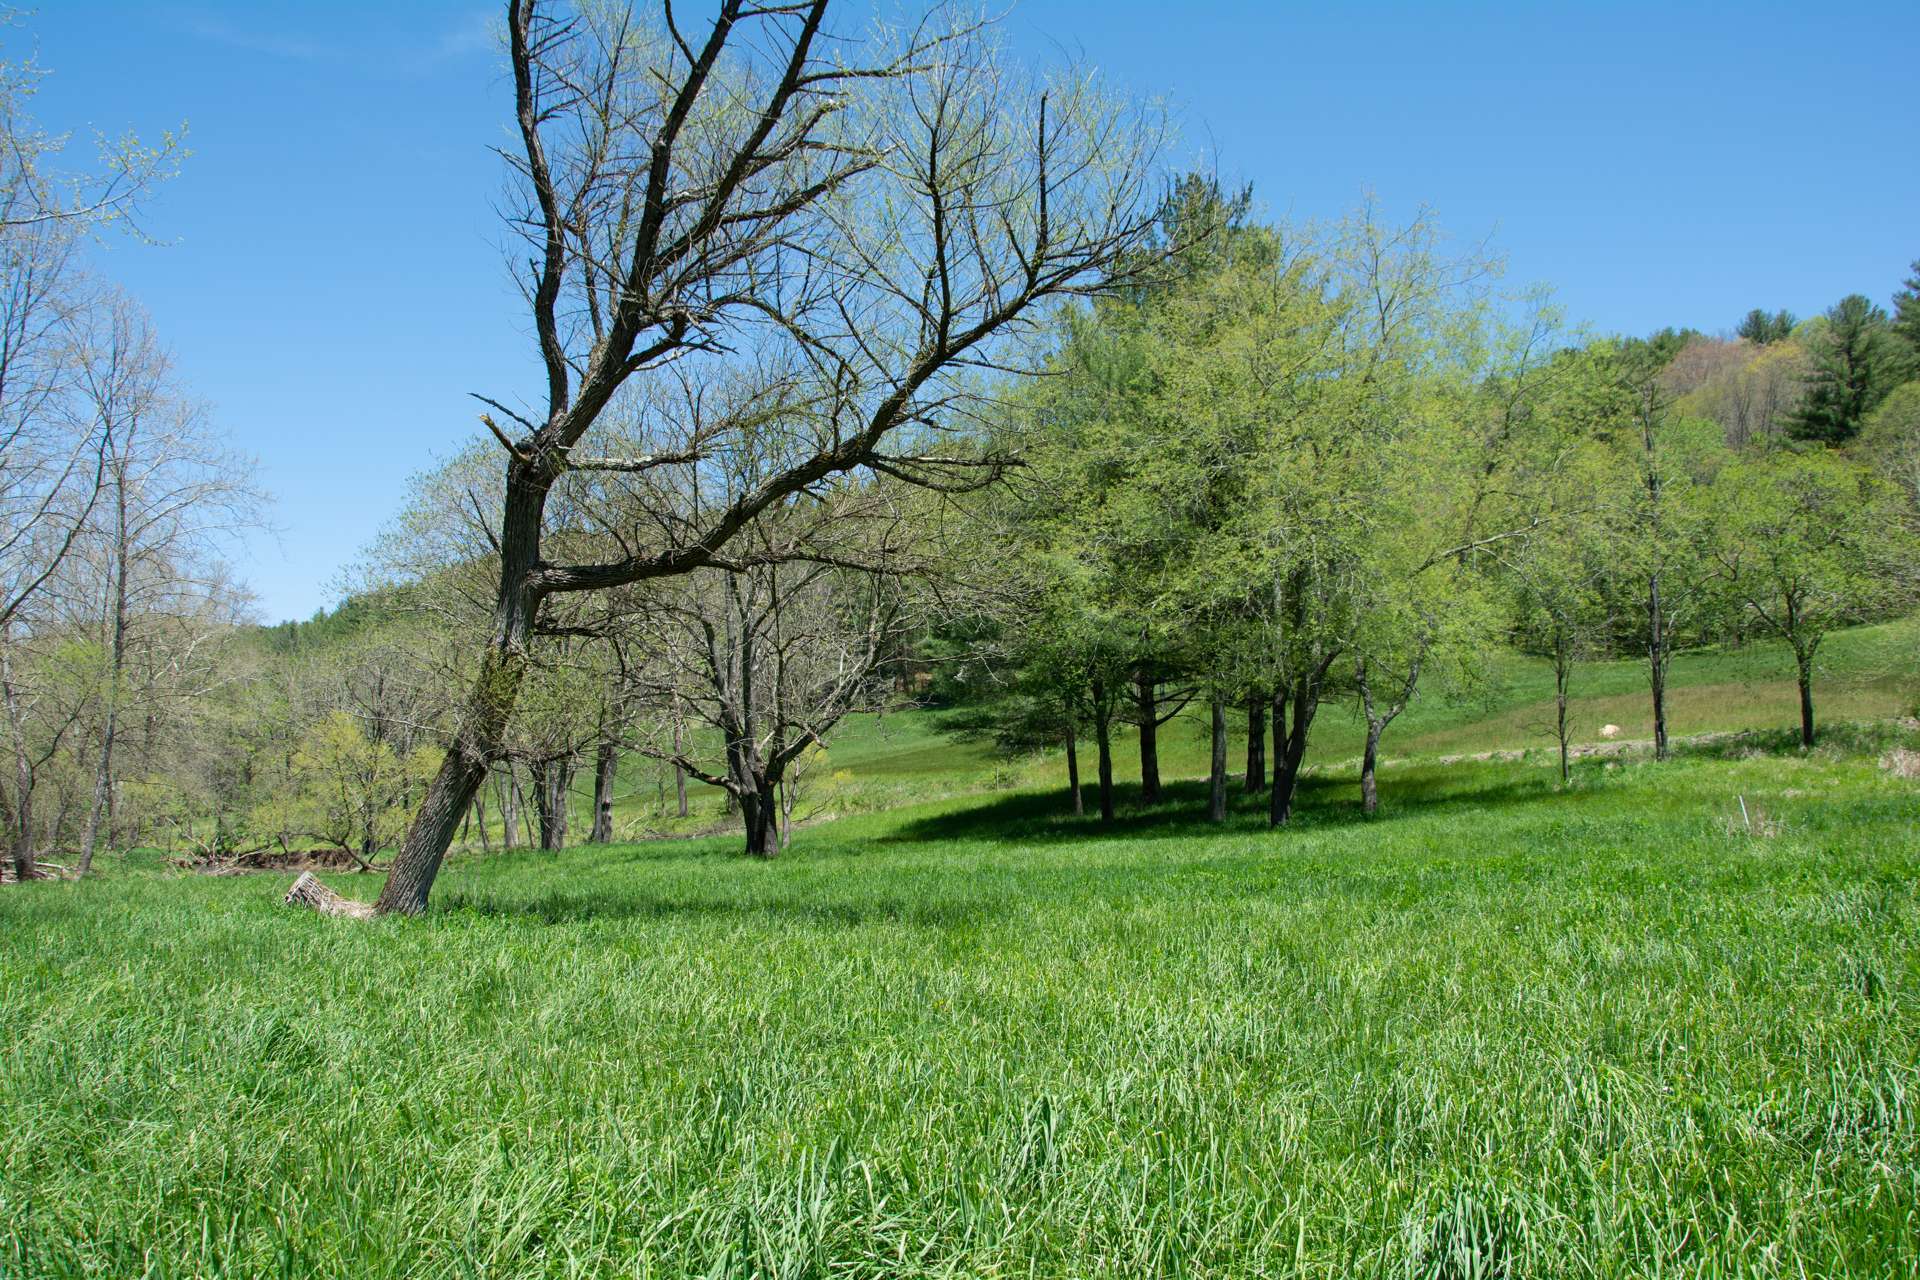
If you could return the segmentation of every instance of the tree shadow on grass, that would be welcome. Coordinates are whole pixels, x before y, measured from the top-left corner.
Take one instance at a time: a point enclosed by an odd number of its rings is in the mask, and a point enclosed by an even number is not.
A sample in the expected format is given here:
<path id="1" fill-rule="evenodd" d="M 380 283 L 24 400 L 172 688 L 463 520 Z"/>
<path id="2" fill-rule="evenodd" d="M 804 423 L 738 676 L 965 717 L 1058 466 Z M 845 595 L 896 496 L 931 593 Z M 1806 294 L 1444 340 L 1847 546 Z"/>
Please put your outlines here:
<path id="1" fill-rule="evenodd" d="M 953 840 L 1027 843 L 1124 839 L 1188 839 L 1227 834 L 1244 835 L 1339 828 L 1395 822 L 1439 812 L 1536 803 L 1556 793 L 1557 776 L 1545 769 L 1522 772 L 1508 767 L 1497 777 L 1472 786 L 1454 772 L 1428 768 L 1396 771 L 1381 777 L 1382 810 L 1370 817 L 1361 810 L 1354 778 L 1307 775 L 1300 780 L 1292 821 L 1278 832 L 1267 824 L 1267 793 L 1246 794 L 1236 782 L 1229 793 L 1229 816 L 1221 824 L 1207 820 L 1208 783 L 1186 780 L 1163 785 L 1163 797 L 1153 805 L 1141 805 L 1137 785 L 1116 786 L 1116 818 L 1103 823 L 1095 812 L 1077 817 L 1068 811 L 1067 792 L 1021 793 L 907 822 L 896 832 L 880 839 L 886 844 Z"/>

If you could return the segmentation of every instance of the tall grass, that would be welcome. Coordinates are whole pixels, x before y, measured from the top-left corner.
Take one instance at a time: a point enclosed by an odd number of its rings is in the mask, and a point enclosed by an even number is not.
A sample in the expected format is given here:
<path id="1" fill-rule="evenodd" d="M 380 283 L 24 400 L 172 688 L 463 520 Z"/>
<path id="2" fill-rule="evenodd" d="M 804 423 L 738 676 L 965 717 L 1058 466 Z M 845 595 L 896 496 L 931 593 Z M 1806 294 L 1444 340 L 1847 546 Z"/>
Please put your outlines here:
<path id="1" fill-rule="evenodd" d="M 1023 790 L 855 817 L 807 832 L 787 859 L 750 864 L 723 838 L 455 862 L 428 918 L 367 925 L 280 909 L 281 878 L 164 878 L 138 866 L 90 884 L 34 884 L 0 895 L 0 1271 L 16 1276 L 1882 1276 L 1920 1273 L 1920 872 L 1914 788 L 1843 745 L 1808 757 L 1704 750 L 1672 763 L 1584 761 L 1567 793 L 1544 764 L 1406 765 L 1389 778 L 1380 820 L 1359 820 L 1347 781 L 1311 779 L 1298 826 L 1270 834 L 1251 805 L 1222 829 L 1191 822 L 1201 797 L 1186 787 L 1108 830 L 1063 816 L 1058 792 Z"/>

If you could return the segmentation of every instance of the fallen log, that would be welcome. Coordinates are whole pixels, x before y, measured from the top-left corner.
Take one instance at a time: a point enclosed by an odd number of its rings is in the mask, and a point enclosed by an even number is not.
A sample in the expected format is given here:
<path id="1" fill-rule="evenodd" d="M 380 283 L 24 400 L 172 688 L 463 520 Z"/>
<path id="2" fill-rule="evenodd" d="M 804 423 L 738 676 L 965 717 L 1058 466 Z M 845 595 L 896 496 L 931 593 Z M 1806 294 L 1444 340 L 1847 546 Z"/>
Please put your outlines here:
<path id="1" fill-rule="evenodd" d="M 304 906 L 324 914 L 343 917 L 364 919 L 373 917 L 375 907 L 371 903 L 343 897 L 324 885 L 310 871 L 303 873 L 297 878 L 284 899 L 285 904 Z"/>

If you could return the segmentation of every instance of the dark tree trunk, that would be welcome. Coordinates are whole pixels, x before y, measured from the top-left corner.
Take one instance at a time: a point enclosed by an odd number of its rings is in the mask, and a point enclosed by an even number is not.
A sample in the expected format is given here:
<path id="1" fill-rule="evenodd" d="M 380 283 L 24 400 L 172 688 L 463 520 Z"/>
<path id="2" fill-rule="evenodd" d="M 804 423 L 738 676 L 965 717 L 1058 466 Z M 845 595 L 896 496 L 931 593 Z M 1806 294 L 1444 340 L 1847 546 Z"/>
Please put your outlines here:
<path id="1" fill-rule="evenodd" d="M 507 466 L 506 489 L 500 538 L 500 579 L 491 631 L 475 683 L 451 721 L 459 727 L 397 853 L 376 904 L 378 914 L 418 914 L 426 909 L 433 882 L 461 821 L 504 742 L 506 729 L 525 677 L 534 622 L 545 591 L 538 585 L 543 508 L 554 476 L 541 464 L 517 457 Z"/>
<path id="2" fill-rule="evenodd" d="M 1246 707 L 1248 722 L 1247 758 L 1244 788 L 1249 793 L 1256 793 L 1264 789 L 1266 784 L 1266 713 L 1262 698 L 1257 695 L 1249 699 Z"/>
<path id="3" fill-rule="evenodd" d="M 1570 754 L 1568 708 L 1571 661 L 1565 654 L 1557 652 L 1555 670 L 1556 704 L 1556 733 L 1558 748 L 1560 774 L 1563 787 L 1570 782 Z"/>
<path id="4" fill-rule="evenodd" d="M 1801 742 L 1803 747 L 1810 748 L 1815 745 L 1815 730 L 1812 676 L 1812 657 L 1810 653 L 1803 655 L 1796 652 L 1797 677 L 1799 696 L 1801 724 Z"/>
<path id="5" fill-rule="evenodd" d="M 1065 737 L 1065 743 L 1070 795 L 1072 810 L 1075 816 L 1082 816 L 1084 812 L 1084 802 L 1080 778 L 1077 748 L 1077 734 L 1074 727 L 1069 723 Z"/>
<path id="6" fill-rule="evenodd" d="M 1650 686 L 1653 706 L 1655 753 L 1656 760 L 1666 760 L 1669 756 L 1669 749 L 1665 697 L 1669 639 L 1666 630 L 1659 589 L 1659 578 L 1657 573 L 1650 578 L 1648 595 Z"/>
<path id="7" fill-rule="evenodd" d="M 1161 783 L 1157 750 L 1157 702 L 1155 682 L 1143 674 L 1135 678 L 1138 709 L 1141 780 L 1141 798 L 1143 804 L 1154 804 L 1161 798 Z"/>
<path id="8" fill-rule="evenodd" d="M 1361 784 L 1363 812 L 1368 815 L 1376 814 L 1378 806 L 1378 797 L 1376 777 L 1379 741 L 1384 726 L 1370 722 L 1366 734 L 1361 775 Z"/>
<path id="9" fill-rule="evenodd" d="M 774 781 L 761 777 L 754 780 L 753 787 L 741 798 L 743 815 L 745 820 L 746 851 L 749 855 L 769 859 L 778 856 L 780 819 Z"/>
<path id="10" fill-rule="evenodd" d="M 1096 679 L 1093 684 L 1094 715 L 1095 719 L 1100 816 L 1102 823 L 1111 823 L 1115 815 L 1111 743 L 1111 709 L 1106 700 L 1104 683 Z"/>
<path id="11" fill-rule="evenodd" d="M 565 847 L 569 826 L 569 811 L 570 787 L 573 770 L 571 762 L 566 760 L 542 761 L 533 768 L 535 799 L 539 828 L 539 847 L 544 851 L 557 851 Z"/>
<path id="12" fill-rule="evenodd" d="M 1313 673 L 1304 674 L 1294 682 L 1291 697 L 1291 726 L 1286 732 L 1284 750 L 1279 745 L 1280 720 L 1276 706 L 1276 760 L 1273 787 L 1270 794 L 1269 819 L 1271 826 L 1283 825 L 1290 821 L 1295 793 L 1308 743 L 1310 726 L 1317 712 L 1321 684 L 1334 659 L 1329 655 Z"/>
<path id="13" fill-rule="evenodd" d="M 613 743 L 604 741 L 598 745 L 596 757 L 594 797 L 594 817 L 588 838 L 590 843 L 610 843 L 613 838 L 612 812 L 614 787 L 617 779 L 619 756 Z"/>
<path id="14" fill-rule="evenodd" d="M 1216 696 L 1211 703 L 1211 749 L 1210 766 L 1209 821 L 1224 822 L 1227 816 L 1227 767 L 1228 747 L 1225 702 Z"/>

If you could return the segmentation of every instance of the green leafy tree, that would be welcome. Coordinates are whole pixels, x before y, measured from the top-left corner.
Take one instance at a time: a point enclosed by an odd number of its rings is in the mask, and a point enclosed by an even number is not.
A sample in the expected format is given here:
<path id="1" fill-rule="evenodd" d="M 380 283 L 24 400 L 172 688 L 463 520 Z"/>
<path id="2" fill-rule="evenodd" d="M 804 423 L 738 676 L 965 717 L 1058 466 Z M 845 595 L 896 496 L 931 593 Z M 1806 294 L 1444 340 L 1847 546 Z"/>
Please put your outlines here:
<path id="1" fill-rule="evenodd" d="M 1787 453 L 1739 464 L 1725 472 L 1716 488 L 1716 558 L 1732 595 L 1757 621 L 1789 643 L 1796 661 L 1802 745 L 1810 748 L 1815 742 L 1813 683 L 1815 657 L 1824 638 L 1833 628 L 1868 617 L 1886 598 L 1887 584 L 1880 573 L 1876 548 L 1898 530 L 1899 522 L 1892 519 L 1886 483 L 1857 463 L 1827 453 Z"/>

